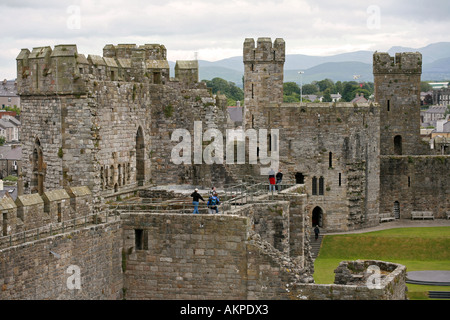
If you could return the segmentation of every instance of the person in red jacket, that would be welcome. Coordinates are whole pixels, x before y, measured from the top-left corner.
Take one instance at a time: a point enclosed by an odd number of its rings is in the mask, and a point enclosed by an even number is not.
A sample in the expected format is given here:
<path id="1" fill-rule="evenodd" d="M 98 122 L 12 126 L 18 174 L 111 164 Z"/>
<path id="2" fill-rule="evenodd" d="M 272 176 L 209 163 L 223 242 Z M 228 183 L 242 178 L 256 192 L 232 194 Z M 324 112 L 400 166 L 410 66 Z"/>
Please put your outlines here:
<path id="1" fill-rule="evenodd" d="M 275 184 L 276 182 L 275 177 L 275 173 L 273 169 L 271 168 L 269 172 L 269 191 L 275 191 Z"/>

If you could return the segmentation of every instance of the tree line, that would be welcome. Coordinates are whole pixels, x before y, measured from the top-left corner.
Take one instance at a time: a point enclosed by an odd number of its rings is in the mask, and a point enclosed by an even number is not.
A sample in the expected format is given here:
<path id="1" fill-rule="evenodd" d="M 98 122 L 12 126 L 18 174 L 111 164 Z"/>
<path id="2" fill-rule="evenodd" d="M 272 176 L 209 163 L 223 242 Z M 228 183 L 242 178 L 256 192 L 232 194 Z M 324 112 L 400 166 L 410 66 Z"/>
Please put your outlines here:
<path id="1" fill-rule="evenodd" d="M 340 101 L 349 102 L 355 98 L 356 94 L 361 95 L 362 93 L 367 100 L 374 93 L 374 84 L 371 82 L 358 83 L 357 81 L 341 81 L 333 82 L 330 78 L 318 81 L 314 81 L 308 84 L 302 85 L 302 101 L 310 101 L 303 96 L 308 95 L 316 95 L 319 97 L 323 97 L 322 102 L 332 102 L 331 94 L 339 94 L 342 96 Z M 300 86 L 294 82 L 286 82 L 284 85 L 284 102 L 300 102 Z"/>
<path id="2" fill-rule="evenodd" d="M 349 102 L 353 100 L 357 94 L 363 94 L 367 100 L 374 92 L 374 82 L 366 82 L 360 83 L 356 81 L 339 81 L 335 82 L 330 79 L 325 79 L 318 81 L 314 81 L 308 84 L 302 85 L 302 100 L 306 102 L 310 101 L 304 96 L 309 95 L 316 95 L 319 97 L 323 97 L 322 102 L 331 102 L 332 100 L 331 94 L 339 94 L 342 96 L 340 101 L 345 102 Z M 216 77 L 211 80 L 201 80 L 211 89 L 213 94 L 222 94 L 226 96 L 228 101 L 228 106 L 236 106 L 236 101 L 240 101 L 243 106 L 244 95 L 244 91 L 233 82 Z M 283 102 L 291 103 L 296 102 L 300 102 L 300 86 L 294 82 L 285 82 L 283 85 Z M 425 82 L 421 82 L 421 92 L 431 91 L 431 86 Z"/>

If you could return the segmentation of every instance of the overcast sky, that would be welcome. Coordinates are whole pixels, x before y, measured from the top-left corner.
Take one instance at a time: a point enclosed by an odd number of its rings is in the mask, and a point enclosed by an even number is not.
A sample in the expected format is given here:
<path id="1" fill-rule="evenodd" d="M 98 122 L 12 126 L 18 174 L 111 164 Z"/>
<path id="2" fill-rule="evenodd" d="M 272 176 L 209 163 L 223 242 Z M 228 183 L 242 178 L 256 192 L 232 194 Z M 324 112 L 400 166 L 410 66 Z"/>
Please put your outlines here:
<path id="1" fill-rule="evenodd" d="M 242 54 L 242 46 L 245 38 L 272 37 L 286 40 L 286 54 L 328 55 L 359 50 L 386 51 L 393 46 L 418 48 L 437 42 L 450 41 L 450 0 L 375 0 L 371 1 L 341 0 L 266 0 L 259 1 L 245 0 L 144 1 L 134 0 L 72 0 L 68 1 L 54 0 L 0 0 L 1 25 L 0 34 L 0 78 L 14 79 L 16 75 L 16 58 L 21 49 L 55 45 L 60 44 L 76 44 L 79 53 L 101 55 L 104 44 L 134 43 L 139 45 L 148 43 L 164 44 L 168 51 L 168 61 L 195 59 L 195 52 L 198 59 L 213 61 Z"/>

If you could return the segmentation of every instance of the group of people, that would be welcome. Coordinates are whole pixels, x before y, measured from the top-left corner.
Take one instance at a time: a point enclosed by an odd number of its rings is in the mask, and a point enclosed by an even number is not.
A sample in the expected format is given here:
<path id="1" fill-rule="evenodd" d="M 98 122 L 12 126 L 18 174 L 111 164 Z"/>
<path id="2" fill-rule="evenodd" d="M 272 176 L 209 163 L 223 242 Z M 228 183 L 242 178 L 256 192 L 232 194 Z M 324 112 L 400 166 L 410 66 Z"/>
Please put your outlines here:
<path id="1" fill-rule="evenodd" d="M 212 187 L 212 188 L 209 193 L 209 197 L 207 202 L 208 212 L 208 213 L 212 214 L 215 213 L 219 213 L 219 211 L 218 207 L 220 204 L 220 200 L 216 191 L 215 187 Z M 193 214 L 199 214 L 198 208 L 200 200 L 205 201 L 202 196 L 198 193 L 197 187 L 191 195 L 192 199 L 193 197 L 193 201 L 194 209 Z"/>
<path id="2" fill-rule="evenodd" d="M 216 187 L 212 187 L 209 193 L 209 197 L 207 203 L 208 213 L 212 214 L 215 213 L 219 213 L 218 207 L 220 204 L 220 200 L 216 191 Z M 272 167 L 269 172 L 269 191 L 275 190 L 279 191 L 279 186 L 275 186 L 281 184 L 283 176 L 281 168 L 276 175 Z M 194 209 L 193 214 L 200 214 L 198 209 L 200 200 L 205 201 L 203 197 L 198 193 L 197 187 L 192 194 Z"/>
<path id="3" fill-rule="evenodd" d="M 282 182 L 283 174 L 281 169 L 279 169 L 277 174 L 275 176 L 275 171 L 271 168 L 269 172 L 269 191 L 279 191 L 281 182 Z"/>

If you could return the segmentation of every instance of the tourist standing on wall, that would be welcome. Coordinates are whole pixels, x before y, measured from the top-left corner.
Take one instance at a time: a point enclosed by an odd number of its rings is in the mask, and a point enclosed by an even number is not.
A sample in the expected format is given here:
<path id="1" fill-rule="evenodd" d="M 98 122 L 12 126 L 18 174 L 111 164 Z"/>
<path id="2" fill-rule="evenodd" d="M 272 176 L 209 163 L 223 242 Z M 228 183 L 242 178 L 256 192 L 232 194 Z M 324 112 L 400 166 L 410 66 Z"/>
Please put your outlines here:
<path id="1" fill-rule="evenodd" d="M 200 198 L 203 201 L 205 201 L 202 197 L 198 192 L 198 191 L 197 187 L 194 192 L 191 195 L 192 199 L 193 197 L 193 201 L 194 209 L 193 214 L 199 214 L 198 207 Z"/>
<path id="2" fill-rule="evenodd" d="M 277 185 L 281 185 L 283 174 L 281 169 L 279 169 L 278 173 L 276 175 L 276 183 Z M 277 186 L 277 191 L 280 191 L 281 186 Z"/>
<path id="3" fill-rule="evenodd" d="M 275 173 L 273 169 L 271 168 L 269 172 L 269 192 L 271 191 L 275 191 Z"/>
<path id="4" fill-rule="evenodd" d="M 211 214 L 216 213 L 218 213 L 218 206 L 220 203 L 220 201 L 218 197 L 217 193 L 216 193 L 209 197 L 207 204 L 208 208 L 208 212 Z"/>

